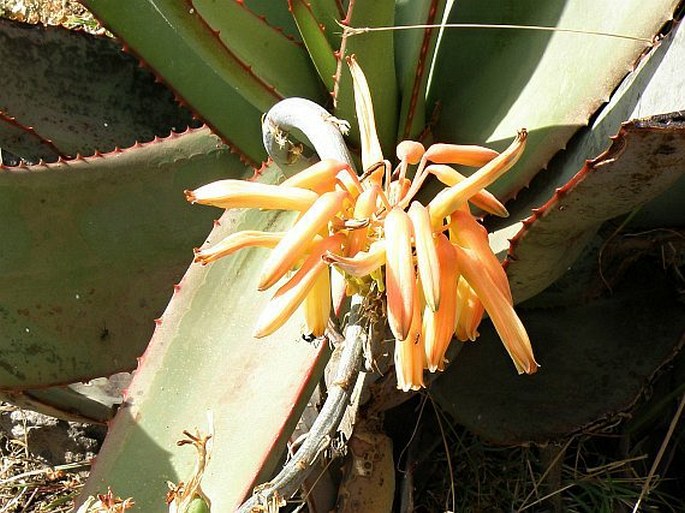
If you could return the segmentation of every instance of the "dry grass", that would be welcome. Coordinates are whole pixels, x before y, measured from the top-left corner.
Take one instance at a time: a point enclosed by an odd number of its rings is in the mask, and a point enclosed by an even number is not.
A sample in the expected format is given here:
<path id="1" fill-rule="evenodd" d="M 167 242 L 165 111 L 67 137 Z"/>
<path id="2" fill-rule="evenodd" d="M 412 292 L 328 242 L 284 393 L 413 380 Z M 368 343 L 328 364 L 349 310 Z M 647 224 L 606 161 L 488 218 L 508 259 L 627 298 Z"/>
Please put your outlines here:
<path id="1" fill-rule="evenodd" d="M 73 29 L 80 29 L 88 32 L 100 34 L 105 33 L 105 31 L 83 5 L 74 0 L 0 0 L 0 16 L 32 24 L 60 25 Z"/>
<path id="2" fill-rule="evenodd" d="M 416 490 L 414 512 L 453 511 L 463 513 L 529 512 L 542 513 L 618 513 L 679 512 L 685 511 L 685 497 L 678 491 L 682 482 L 677 454 L 682 451 L 682 441 L 668 440 L 661 429 L 654 429 L 637 438 L 628 435 L 623 425 L 596 432 L 575 436 L 562 445 L 545 447 L 525 446 L 504 447 L 488 444 L 466 429 L 451 425 L 449 419 L 439 412 L 439 422 L 444 428 L 444 443 L 434 443 L 431 452 L 418 459 L 415 471 Z M 655 455 L 661 446 L 670 456 L 659 462 Z M 427 427 L 429 440 L 442 434 L 434 427 Z M 674 426 L 682 413 L 678 411 L 671 420 Z M 436 423 L 426 414 L 428 424 Z M 659 476 L 653 473 L 658 466 Z"/>
<path id="3" fill-rule="evenodd" d="M 0 433 L 0 513 L 65 513 L 72 510 L 74 498 L 79 494 L 91 464 L 82 462 L 54 467 L 31 455 L 26 440 L 16 439 L 9 433 Z M 1 404 L 0 413 L 16 410 L 13 406 Z"/>

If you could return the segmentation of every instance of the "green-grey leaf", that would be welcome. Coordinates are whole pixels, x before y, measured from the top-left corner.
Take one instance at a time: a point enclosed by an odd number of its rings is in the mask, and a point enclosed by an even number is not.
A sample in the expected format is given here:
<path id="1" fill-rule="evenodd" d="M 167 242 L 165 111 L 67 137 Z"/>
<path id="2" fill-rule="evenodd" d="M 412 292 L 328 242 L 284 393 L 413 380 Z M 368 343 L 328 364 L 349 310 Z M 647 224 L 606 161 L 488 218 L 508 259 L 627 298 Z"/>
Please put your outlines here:
<path id="1" fill-rule="evenodd" d="M 290 3 L 293 16 L 296 22 L 302 38 L 307 49 L 321 79 L 328 91 L 333 91 L 334 79 L 338 62 L 327 38 L 324 28 L 316 17 L 314 12 L 310 4 L 304 0 L 292 0 Z"/>
<path id="2" fill-rule="evenodd" d="M 78 392 L 69 387 L 51 387 L 44 389 L 17 391 L 8 391 L 0 390 L 0 398 L 5 401 L 24 409 L 30 409 L 48 415 L 71 421 L 93 423 L 104 423 L 110 420 L 114 414 L 114 409 L 111 404 L 102 403 Z"/>
<path id="3" fill-rule="evenodd" d="M 11 117 L 0 114 L 0 149 L 11 153 L 19 158 L 32 162 L 37 162 L 41 160 L 52 161 L 57 160 L 60 156 L 59 150 L 49 141 L 40 136 L 30 127 L 21 124 Z"/>
<path id="4" fill-rule="evenodd" d="M 110 151 L 117 147 L 128 147 L 136 141 L 150 140 L 155 136 L 166 136 L 171 129 L 184 130 L 192 120 L 190 113 L 176 104 L 171 93 L 155 81 L 149 72 L 139 68 L 136 59 L 122 52 L 117 44 L 109 38 L 71 31 L 63 28 L 29 25 L 0 18 L 0 60 L 3 64 L 3 86 L 0 95 L 0 111 L 14 117 L 22 125 L 32 127 L 31 134 L 39 145 L 36 152 L 14 144 L 5 136 L 0 135 L 0 146 L 30 161 L 59 156 L 91 155 L 97 150 L 101 152 Z"/>
<path id="5" fill-rule="evenodd" d="M 685 226 L 685 209 L 683 209 L 683 198 L 685 198 L 685 176 L 683 176 L 663 193 L 646 204 L 636 212 L 630 221 L 629 225 L 631 229 L 644 230 L 668 227 L 680 227 Z"/>
<path id="6" fill-rule="evenodd" d="M 281 98 L 268 85 L 261 82 L 230 53 L 206 24 L 186 3 L 173 0 L 86 0 L 85 4 L 179 95 L 230 145 L 253 165 L 265 158 L 261 144 L 260 114 Z"/>
<path id="7" fill-rule="evenodd" d="M 272 336 L 256 340 L 252 336 L 256 321 L 272 294 L 257 292 L 256 288 L 263 261 L 268 254 L 264 248 L 240 251 L 205 267 L 198 264 L 191 266 L 164 314 L 129 389 L 126 401 L 116 416 L 85 489 L 84 496 L 100 492 L 110 486 L 120 494 L 134 497 L 137 511 L 165 513 L 164 497 L 167 480 L 178 482 L 179 476 L 189 476 L 194 460 L 192 451 L 178 451 L 175 445 L 183 430 L 207 430 L 207 412 L 213 417 L 212 457 L 202 480 L 202 488 L 216 511 L 233 511 L 258 482 L 268 479 L 278 462 L 287 439 L 302 411 L 314 385 L 322 375 L 329 351 L 325 343 L 315 347 L 301 339 L 302 319 L 296 316 Z M 244 229 L 278 231 L 290 226 L 294 214 L 249 210 L 226 212 L 207 240 L 214 243 L 230 233 Z M 272 168 L 263 178 L 272 182 L 280 176 Z"/>
<path id="8" fill-rule="evenodd" d="M 241 2 L 210 0 L 192 0 L 192 5 L 229 51 L 239 59 L 259 81 L 274 89 L 277 94 L 282 97 L 298 96 L 321 102 L 324 98 L 323 90 L 307 53 L 302 44 L 288 37 L 281 31 L 271 26 L 264 20 L 248 9 Z M 266 111 L 272 104 L 256 105 Z"/>
<path id="9" fill-rule="evenodd" d="M 395 58 L 401 97 L 398 140 L 418 137 L 426 127 L 426 91 L 437 40 L 440 32 L 438 28 L 399 30 L 395 33 Z M 413 0 L 397 2 L 395 25 L 401 26 L 422 25 L 435 25 L 441 23 L 445 11 L 452 2 L 448 0 Z"/>
<path id="10" fill-rule="evenodd" d="M 296 25 L 290 12 L 288 2 L 275 2 L 272 0 L 241 0 L 252 12 L 265 19 L 267 23 L 276 28 L 283 31 L 287 36 L 299 41 L 299 34 Z"/>
<path id="11" fill-rule="evenodd" d="M 110 154 L 44 166 L 0 169 L 0 214 L 3 220 L 0 230 L 0 357 L 0 388 L 22 389 L 74 382 L 133 368 L 153 329 L 153 318 L 158 317 L 172 292 L 172 287 L 192 259 L 192 247 L 200 243 L 216 212 L 194 208 L 185 201 L 182 191 L 224 176 L 243 177 L 250 173 L 220 140 L 205 128 Z"/>
<path id="12" fill-rule="evenodd" d="M 321 25 L 331 47 L 336 48 L 340 48 L 342 29 L 339 23 L 345 16 L 343 9 L 343 4 L 338 0 L 309 0 L 308 2 L 315 17 Z M 302 0 L 296 0 L 299 2 Z"/>
<path id="13" fill-rule="evenodd" d="M 355 55 L 366 77 L 371 93 L 374 108 L 377 132 L 386 158 L 394 158 L 398 117 L 398 92 L 394 58 L 394 40 L 392 32 L 375 32 L 347 37 L 345 56 Z M 350 8 L 349 23 L 352 27 L 385 26 L 393 26 L 395 11 L 394 0 L 362 0 L 354 3 Z M 352 80 L 346 63 L 343 61 L 335 115 L 350 122 L 352 126 L 351 135 L 358 140 L 358 125 L 354 106 Z"/>
<path id="14" fill-rule="evenodd" d="M 574 139 L 568 150 L 553 161 L 545 174 L 510 207 L 511 217 L 490 238 L 495 251 L 504 251 L 509 245 L 508 241 L 519 231 L 508 270 L 516 300 L 524 300 L 539 292 L 565 272 L 604 221 L 637 208 L 667 189 L 685 172 L 685 126 L 680 111 L 685 109 L 685 81 L 682 70 L 685 54 L 685 31 L 679 28 L 672 33 L 621 85 L 609 104 L 602 110 L 591 127 Z M 531 218 L 532 224 L 525 230 L 519 219 L 528 216 L 531 208 L 544 207 Z M 609 138 L 617 138 L 610 146 Z M 623 121 L 634 120 L 622 126 Z"/>
<path id="15" fill-rule="evenodd" d="M 602 104 L 648 45 L 642 42 L 597 35 L 539 32 L 520 29 L 506 30 L 450 28 L 446 30 L 440 46 L 430 93 L 430 104 L 440 106 L 440 116 L 434 131 L 435 139 L 445 142 L 489 144 L 504 147 L 520 127 L 528 128 L 530 135 L 526 151 L 519 164 L 492 187 L 492 192 L 508 200 L 530 181 L 566 143 L 577 129 L 587 124 L 590 115 Z M 478 0 L 457 2 L 449 19 L 450 23 L 479 23 L 533 25 L 608 32 L 650 39 L 671 16 L 678 0 L 656 0 L 648 4 L 640 0 L 555 0 L 541 3 L 536 0 L 501 0 L 485 3 Z"/>
<path id="16" fill-rule="evenodd" d="M 481 335 L 477 341 L 466 343 L 446 372 L 436 380 L 431 390 L 439 403 L 456 421 L 488 439 L 505 444 L 557 440 L 612 418 L 631 408 L 658 369 L 673 357 L 684 342 L 685 308 L 673 299 L 673 289 L 657 260 L 634 267 L 612 297 L 579 306 L 520 311 L 521 318 L 528 331 L 541 367 L 535 375 L 518 377 L 497 335 L 489 322 L 480 327 Z M 597 251 L 590 256 L 597 262 Z"/>
<path id="17" fill-rule="evenodd" d="M 522 301 L 538 293 L 561 276 L 572 264 L 603 222 L 640 206 L 664 191 L 685 173 L 685 123 L 681 120 L 678 126 L 669 116 L 661 119 L 655 117 L 626 124 L 619 133 L 611 148 L 579 172 L 577 182 L 572 182 L 553 197 L 539 213 L 531 217 L 529 226 L 525 228 L 512 240 L 507 271 L 516 301 Z"/>

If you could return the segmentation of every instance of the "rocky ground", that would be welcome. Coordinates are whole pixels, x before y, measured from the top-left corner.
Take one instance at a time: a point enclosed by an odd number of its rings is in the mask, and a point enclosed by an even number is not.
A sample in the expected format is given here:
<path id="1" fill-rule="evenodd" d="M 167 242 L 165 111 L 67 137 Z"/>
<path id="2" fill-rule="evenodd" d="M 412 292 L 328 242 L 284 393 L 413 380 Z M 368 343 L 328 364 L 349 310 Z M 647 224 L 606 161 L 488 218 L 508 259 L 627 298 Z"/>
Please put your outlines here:
<path id="1" fill-rule="evenodd" d="M 72 499 L 77 496 L 89 471 L 91 459 L 97 454 L 107 429 L 103 426 L 68 422 L 27 410 L 22 410 L 5 403 L 0 403 L 0 513 L 19 512 L 31 513 L 64 512 L 70 511 L 73 506 Z"/>

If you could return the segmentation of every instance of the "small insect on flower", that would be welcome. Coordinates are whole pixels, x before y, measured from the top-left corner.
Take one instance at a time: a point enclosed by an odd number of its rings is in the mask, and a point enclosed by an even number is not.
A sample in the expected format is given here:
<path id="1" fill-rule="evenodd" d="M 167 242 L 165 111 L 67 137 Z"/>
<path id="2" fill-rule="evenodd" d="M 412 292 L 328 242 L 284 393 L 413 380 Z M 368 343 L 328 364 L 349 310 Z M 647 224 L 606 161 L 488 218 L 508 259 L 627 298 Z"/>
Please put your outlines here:
<path id="1" fill-rule="evenodd" d="M 527 333 L 514 310 L 511 291 L 504 270 L 490 248 L 486 230 L 471 212 L 470 204 L 496 216 L 508 216 L 508 211 L 486 188 L 515 165 L 524 149 L 528 133 L 523 129 L 502 153 L 481 146 L 438 143 L 425 148 L 417 141 L 401 141 L 395 150 L 399 162 L 395 168 L 384 158 L 377 135 L 371 93 L 360 67 L 353 56 L 346 58 L 353 80 L 355 104 L 360 127 L 362 172 L 359 178 L 347 163 L 326 159 L 304 170 L 277 186 L 226 179 L 185 193 L 189 201 L 229 208 L 287 209 L 301 213 L 289 231 L 273 233 L 247 231 L 235 233 L 210 247 L 196 250 L 196 261 L 205 264 L 249 246 L 267 247 L 272 250 L 263 267 L 258 288 L 264 291 L 280 285 L 256 324 L 255 337 L 264 337 L 278 330 L 299 307 L 303 310 L 309 336 L 322 337 L 331 314 L 333 299 L 342 284 L 347 293 L 380 294 L 386 308 L 389 326 L 395 339 L 395 363 L 399 389 L 407 391 L 424 387 L 423 370 L 444 370 L 448 347 L 454 335 L 462 341 L 476 339 L 478 324 L 487 311 L 519 373 L 534 373 L 538 368 Z M 434 176 L 446 187 L 425 205 L 415 198 L 429 174 Z M 455 165 L 479 168 L 467 178 L 451 166 Z"/>

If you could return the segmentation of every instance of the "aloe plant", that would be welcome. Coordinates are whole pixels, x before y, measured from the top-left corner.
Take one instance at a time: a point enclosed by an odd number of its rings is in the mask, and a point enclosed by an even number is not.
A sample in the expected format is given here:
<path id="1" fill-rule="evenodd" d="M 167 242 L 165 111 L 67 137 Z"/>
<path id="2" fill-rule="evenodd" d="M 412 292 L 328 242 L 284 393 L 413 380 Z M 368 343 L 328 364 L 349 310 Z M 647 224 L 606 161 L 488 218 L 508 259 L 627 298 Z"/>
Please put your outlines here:
<path id="1" fill-rule="evenodd" d="M 323 374 L 330 355 L 328 345 L 303 342 L 301 321 L 296 317 L 269 337 L 254 341 L 252 333 L 270 297 L 256 291 L 266 250 L 253 247 L 205 266 L 191 263 L 191 247 L 214 243 L 241 230 L 285 231 L 294 221 L 288 211 L 227 210 L 211 228 L 212 209 L 187 205 L 182 192 L 221 178 L 277 183 L 324 155 L 315 135 L 293 131 L 289 145 L 265 164 L 261 116 L 284 98 L 303 96 L 352 126 L 346 141 L 356 167 L 365 135 L 358 130 L 353 80 L 342 58 L 354 54 L 369 83 L 382 154 L 392 156 L 400 140 L 486 145 L 502 152 L 520 127 L 528 130 L 527 148 L 518 164 L 490 187 L 511 213 L 504 221 L 487 218 L 491 248 L 504 259 L 513 294 L 542 368 L 534 377 L 517 377 L 486 324 L 476 343 L 452 343 L 451 364 L 429 389 L 458 421 L 497 441 L 543 441 L 559 438 L 631 407 L 654 373 L 670 359 L 682 333 L 682 308 L 667 298 L 672 285 L 655 277 L 650 301 L 619 282 L 610 255 L 621 229 L 677 228 L 682 222 L 681 195 L 685 154 L 682 87 L 683 33 L 672 21 L 678 1 L 651 2 L 571 0 L 545 3 L 502 0 L 493 3 L 433 1 L 154 1 L 88 0 L 86 4 L 125 47 L 122 54 L 111 40 L 55 29 L 30 28 L 4 21 L 0 25 L 2 60 L 13 66 L 12 78 L 29 75 L 23 51 L 52 44 L 36 61 L 35 76 L 11 83 L 0 95 L 0 147 L 20 160 L 0 171 L 2 198 L 0 388 L 11 400 L 82 418 L 105 420 L 112 412 L 64 385 L 138 367 L 84 492 L 84 498 L 112 488 L 117 495 L 133 498 L 140 511 L 165 511 L 166 482 L 188 481 L 195 463 L 192 451 L 175 446 L 184 431 L 212 431 L 211 459 L 202 470 L 202 489 L 215 511 L 235 509 L 278 469 L 287 442 Z M 405 398 L 380 393 L 358 413 L 352 436 L 365 425 L 365 411 L 379 412 Z M 559 326 L 579 332 L 583 343 L 554 334 Z M 427 180 L 418 196 L 429 202 L 438 184 Z M 569 385 L 586 382 L 570 402 L 564 399 Z M 391 372 L 370 387 L 379 390 L 396 379 Z M 89 61 L 65 60 L 77 47 Z M 597 276 L 618 287 L 611 297 Z M 330 509 L 336 493 L 317 498 Z"/>

